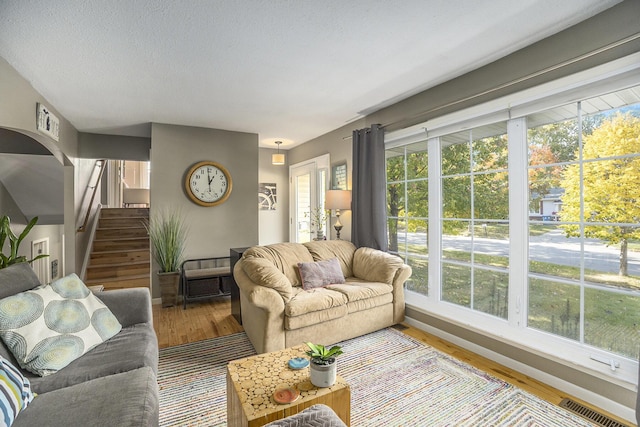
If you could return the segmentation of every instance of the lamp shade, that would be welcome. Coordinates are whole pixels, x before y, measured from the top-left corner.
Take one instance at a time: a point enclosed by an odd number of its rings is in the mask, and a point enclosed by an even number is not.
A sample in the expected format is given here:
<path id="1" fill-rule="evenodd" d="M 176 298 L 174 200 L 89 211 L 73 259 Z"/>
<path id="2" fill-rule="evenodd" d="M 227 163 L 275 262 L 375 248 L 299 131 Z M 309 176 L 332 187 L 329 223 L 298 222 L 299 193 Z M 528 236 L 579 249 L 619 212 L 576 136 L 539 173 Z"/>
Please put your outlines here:
<path id="1" fill-rule="evenodd" d="M 272 164 L 275 165 L 284 165 L 285 163 L 285 154 L 283 153 L 275 153 L 277 154 L 272 154 Z"/>
<path id="2" fill-rule="evenodd" d="M 327 190 L 325 196 L 325 209 L 332 209 L 351 210 L 351 191 L 345 190 Z"/>

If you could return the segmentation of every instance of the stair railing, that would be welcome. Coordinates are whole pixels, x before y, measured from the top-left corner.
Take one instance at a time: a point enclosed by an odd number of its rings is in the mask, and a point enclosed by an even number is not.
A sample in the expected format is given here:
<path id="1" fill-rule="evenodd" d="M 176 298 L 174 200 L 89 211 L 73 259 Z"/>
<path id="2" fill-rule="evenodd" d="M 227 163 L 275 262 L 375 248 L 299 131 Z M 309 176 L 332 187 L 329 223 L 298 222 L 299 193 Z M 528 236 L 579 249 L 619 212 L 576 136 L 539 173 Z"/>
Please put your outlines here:
<path id="1" fill-rule="evenodd" d="M 77 232 L 85 232 L 89 219 L 97 190 L 100 184 L 104 171 L 106 163 L 106 159 L 100 159 L 96 161 L 95 167 L 100 163 L 100 168 L 95 185 L 94 186 L 88 185 L 87 189 L 93 189 L 92 193 L 89 204 L 88 203 L 86 214 L 83 223 L 77 230 Z M 90 179 L 88 184 L 91 183 Z"/>

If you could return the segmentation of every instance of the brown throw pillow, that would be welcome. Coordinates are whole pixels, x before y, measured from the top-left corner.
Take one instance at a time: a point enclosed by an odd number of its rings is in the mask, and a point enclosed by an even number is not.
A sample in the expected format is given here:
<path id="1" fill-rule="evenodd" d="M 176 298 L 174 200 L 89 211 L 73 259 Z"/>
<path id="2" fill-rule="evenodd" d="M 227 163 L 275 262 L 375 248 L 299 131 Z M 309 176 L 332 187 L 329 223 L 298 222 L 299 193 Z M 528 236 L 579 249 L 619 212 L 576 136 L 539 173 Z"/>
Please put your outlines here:
<path id="1" fill-rule="evenodd" d="M 298 263 L 299 270 L 302 283 L 303 289 L 307 290 L 332 284 L 343 284 L 345 281 L 339 262 L 337 258 L 332 258 L 332 259 L 316 262 Z"/>

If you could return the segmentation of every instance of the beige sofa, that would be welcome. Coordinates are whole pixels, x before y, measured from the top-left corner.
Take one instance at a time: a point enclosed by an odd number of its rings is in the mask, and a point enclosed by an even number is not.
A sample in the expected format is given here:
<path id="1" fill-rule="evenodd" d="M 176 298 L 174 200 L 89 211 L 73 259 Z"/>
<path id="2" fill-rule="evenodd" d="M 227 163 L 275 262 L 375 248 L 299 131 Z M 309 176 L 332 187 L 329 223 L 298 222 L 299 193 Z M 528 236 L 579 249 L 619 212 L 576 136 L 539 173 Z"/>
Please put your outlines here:
<path id="1" fill-rule="evenodd" d="M 304 243 L 282 243 L 265 246 L 256 246 L 245 251 L 241 260 L 235 264 L 233 275 L 239 287 L 243 326 L 247 335 L 258 353 L 275 351 L 309 341 L 327 345 L 375 331 L 404 321 L 404 295 L 403 284 L 411 276 L 411 269 L 398 257 L 372 248 L 357 248 L 348 241 L 336 240 Z M 346 282 L 307 290 L 302 288 L 297 264 L 327 260 L 337 258 Z"/>

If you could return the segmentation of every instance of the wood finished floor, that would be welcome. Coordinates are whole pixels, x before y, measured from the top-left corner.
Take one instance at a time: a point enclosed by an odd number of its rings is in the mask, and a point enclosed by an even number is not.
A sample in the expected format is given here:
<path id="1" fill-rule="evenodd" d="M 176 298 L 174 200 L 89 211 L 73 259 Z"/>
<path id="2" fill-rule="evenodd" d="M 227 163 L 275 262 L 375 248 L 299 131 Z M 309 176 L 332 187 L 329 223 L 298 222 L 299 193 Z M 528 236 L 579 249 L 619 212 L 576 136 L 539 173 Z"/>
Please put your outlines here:
<path id="1" fill-rule="evenodd" d="M 214 299 L 204 302 L 190 303 L 184 311 L 181 305 L 175 307 L 163 308 L 159 304 L 153 306 L 154 324 L 160 348 L 168 347 L 238 333 L 244 330 L 231 315 L 231 300 L 227 297 Z M 557 405 L 565 398 L 570 398 L 602 413 L 605 412 L 563 392 L 476 354 L 415 328 L 405 324 L 404 333 L 441 351 L 519 387 L 547 401 Z M 625 421 L 611 414 L 605 413 L 622 424 L 631 425 Z"/>

